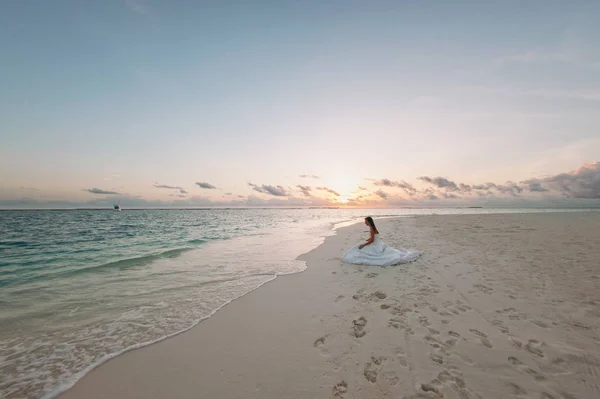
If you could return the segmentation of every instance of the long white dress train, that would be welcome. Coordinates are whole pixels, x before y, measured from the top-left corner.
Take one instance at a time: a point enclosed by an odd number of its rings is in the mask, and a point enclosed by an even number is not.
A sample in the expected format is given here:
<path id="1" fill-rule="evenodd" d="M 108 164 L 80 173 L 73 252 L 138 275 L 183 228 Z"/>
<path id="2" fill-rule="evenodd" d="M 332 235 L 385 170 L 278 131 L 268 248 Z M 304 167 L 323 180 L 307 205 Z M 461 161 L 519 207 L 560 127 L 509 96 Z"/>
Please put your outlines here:
<path id="1" fill-rule="evenodd" d="M 353 247 L 342 257 L 342 261 L 347 263 L 378 266 L 388 266 L 412 262 L 419 258 L 420 254 L 418 251 L 392 248 L 388 246 L 380 239 L 379 234 L 375 234 L 374 242 L 360 249 L 358 244 Z"/>

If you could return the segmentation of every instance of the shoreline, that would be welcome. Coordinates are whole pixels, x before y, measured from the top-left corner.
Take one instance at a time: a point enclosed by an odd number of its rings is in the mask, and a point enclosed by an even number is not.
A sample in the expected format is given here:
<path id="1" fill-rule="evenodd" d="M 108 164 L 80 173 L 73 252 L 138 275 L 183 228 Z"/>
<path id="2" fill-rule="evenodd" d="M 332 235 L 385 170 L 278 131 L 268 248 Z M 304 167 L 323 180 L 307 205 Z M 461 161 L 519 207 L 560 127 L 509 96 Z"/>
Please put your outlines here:
<path id="1" fill-rule="evenodd" d="M 306 261 L 306 270 L 273 280 L 222 307 L 217 313 L 186 331 L 137 350 L 131 350 L 96 367 L 58 398 L 211 397 L 235 398 L 310 397 L 382 398 L 389 397 L 470 397 L 501 398 L 525 391 L 546 398 L 584 397 L 598 389 L 597 384 L 574 381 L 568 376 L 575 372 L 592 379 L 600 361 L 587 353 L 599 353 L 600 341 L 593 331 L 600 326 L 600 300 L 596 293 L 599 271 L 590 266 L 597 253 L 597 213 L 547 214 L 456 215 L 381 219 L 378 225 L 388 245 L 420 249 L 425 255 L 415 263 L 384 268 L 341 264 L 340 255 L 365 234 L 360 224 L 339 228 L 318 247 L 297 258 Z M 587 254 L 573 251 L 565 260 L 575 259 L 584 266 L 565 275 L 563 269 L 549 269 L 537 276 L 519 268 L 517 253 L 533 253 L 552 261 L 557 244 L 566 239 L 560 231 L 566 220 L 576 226 L 577 238 L 568 240 L 569 245 L 589 248 Z M 549 267 L 533 257 L 527 260 L 529 268 Z M 586 284 L 577 283 L 587 273 Z M 486 370 L 496 377 L 486 379 Z M 531 236 L 529 243 L 518 242 Z M 578 299 L 585 291 L 585 301 Z M 537 230 L 533 237 L 528 229 Z M 542 248 L 551 253 L 544 256 Z"/>
<path id="2" fill-rule="evenodd" d="M 209 317 L 207 317 L 188 329 L 174 334 L 152 343 L 137 348 L 133 348 L 123 352 L 108 359 L 86 371 L 84 375 L 68 388 L 52 394 L 45 399 L 78 397 L 107 397 L 102 393 L 96 396 L 92 393 L 86 391 L 87 387 L 82 388 L 84 393 L 74 392 L 77 387 L 98 370 L 104 367 L 108 367 L 112 363 L 127 355 L 148 349 L 190 333 L 205 324 L 230 308 L 238 305 L 247 298 L 272 285 L 278 280 L 281 282 L 307 273 L 310 267 L 310 254 L 316 251 L 320 248 L 326 245 L 327 241 L 339 236 L 340 231 L 352 229 L 359 225 L 360 221 L 347 221 L 334 224 L 333 230 L 333 234 L 325 237 L 322 243 L 308 252 L 300 255 L 295 259 L 306 262 L 306 268 L 296 273 L 280 275 L 277 276 L 245 294 L 229 302 L 218 309 Z M 92 382 L 92 388 L 93 390 L 96 382 Z M 393 219 L 393 217 L 389 217 L 385 219 Z M 240 312 L 237 309 L 233 312 Z M 163 396 L 154 396 L 158 398 Z"/>
<path id="3" fill-rule="evenodd" d="M 116 353 L 111 354 L 91 365 L 73 377 L 74 381 L 65 384 L 56 390 L 43 396 L 42 399 L 52 399 L 61 397 L 71 389 L 90 373 L 109 362 L 121 356 L 130 352 L 140 350 L 150 346 L 158 344 L 163 341 L 171 339 L 177 336 L 188 332 L 196 327 L 200 324 L 210 319 L 218 312 L 237 301 L 266 285 L 273 282 L 279 278 L 291 276 L 305 272 L 308 266 L 305 260 L 305 268 L 299 271 L 274 275 L 268 280 L 247 292 L 239 296 L 228 301 L 214 310 L 208 315 L 200 319 L 189 327 L 152 341 L 140 343 Z M 345 220 L 341 222 L 332 223 L 330 233 L 322 236 L 322 242 L 314 248 L 305 253 L 299 255 L 294 259 L 304 261 L 302 257 L 323 245 L 326 240 L 331 237 L 336 235 L 339 229 L 350 227 L 360 222 L 359 220 Z M 389 216 L 385 218 L 394 218 Z"/>

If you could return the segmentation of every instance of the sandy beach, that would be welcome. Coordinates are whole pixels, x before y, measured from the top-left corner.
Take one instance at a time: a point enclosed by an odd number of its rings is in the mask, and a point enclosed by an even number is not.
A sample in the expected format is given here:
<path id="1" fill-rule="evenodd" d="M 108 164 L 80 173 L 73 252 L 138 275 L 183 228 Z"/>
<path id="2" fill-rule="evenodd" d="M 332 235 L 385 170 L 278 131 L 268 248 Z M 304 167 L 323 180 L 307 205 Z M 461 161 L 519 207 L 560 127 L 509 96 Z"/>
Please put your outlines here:
<path id="1" fill-rule="evenodd" d="M 134 398 L 478 398 L 594 399 L 600 395 L 600 212 L 433 216 L 375 220 L 384 240 L 391 246 L 421 250 L 424 255 L 414 263 L 383 268 L 345 264 L 339 260 L 347 248 L 368 237 L 363 223 L 343 228 L 317 248 L 300 258 L 308 263 L 306 272 L 283 276 L 236 300 L 191 330 L 142 349 L 130 351 L 98 367 L 59 397 L 63 399 Z"/>

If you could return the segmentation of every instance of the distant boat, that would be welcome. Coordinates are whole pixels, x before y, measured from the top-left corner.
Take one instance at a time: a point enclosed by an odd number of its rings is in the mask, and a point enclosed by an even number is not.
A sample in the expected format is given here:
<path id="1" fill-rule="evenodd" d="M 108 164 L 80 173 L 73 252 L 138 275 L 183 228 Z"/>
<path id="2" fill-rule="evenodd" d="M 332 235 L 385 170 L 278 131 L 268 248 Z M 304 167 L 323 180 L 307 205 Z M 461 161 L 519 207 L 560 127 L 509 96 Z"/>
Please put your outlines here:
<path id="1" fill-rule="evenodd" d="M 121 207 L 117 204 L 114 205 L 114 210 L 119 211 L 121 211 Z"/>

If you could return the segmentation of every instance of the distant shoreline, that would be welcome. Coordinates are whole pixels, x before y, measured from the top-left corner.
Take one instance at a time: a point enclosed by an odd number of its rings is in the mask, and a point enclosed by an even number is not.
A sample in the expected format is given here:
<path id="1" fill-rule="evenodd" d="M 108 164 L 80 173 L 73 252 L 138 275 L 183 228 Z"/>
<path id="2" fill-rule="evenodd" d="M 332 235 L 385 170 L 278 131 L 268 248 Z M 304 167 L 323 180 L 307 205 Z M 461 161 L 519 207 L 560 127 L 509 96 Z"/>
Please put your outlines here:
<path id="1" fill-rule="evenodd" d="M 271 210 L 310 209 L 310 210 L 325 209 L 334 210 L 355 209 L 375 210 L 388 209 L 392 210 L 397 209 L 527 209 L 562 210 L 566 209 L 581 210 L 591 210 L 600 209 L 600 206 L 595 207 L 585 206 L 587 207 L 567 206 L 543 207 L 535 207 L 531 206 L 525 207 L 514 206 L 508 207 L 460 206 L 430 207 L 425 206 L 421 207 L 404 207 L 382 208 L 368 208 L 346 207 L 215 207 L 193 208 L 123 208 L 120 210 L 127 211 L 166 210 L 256 210 L 260 209 Z M 116 211 L 112 208 L 0 208 L 0 212 L 19 211 L 112 211 Z"/>

